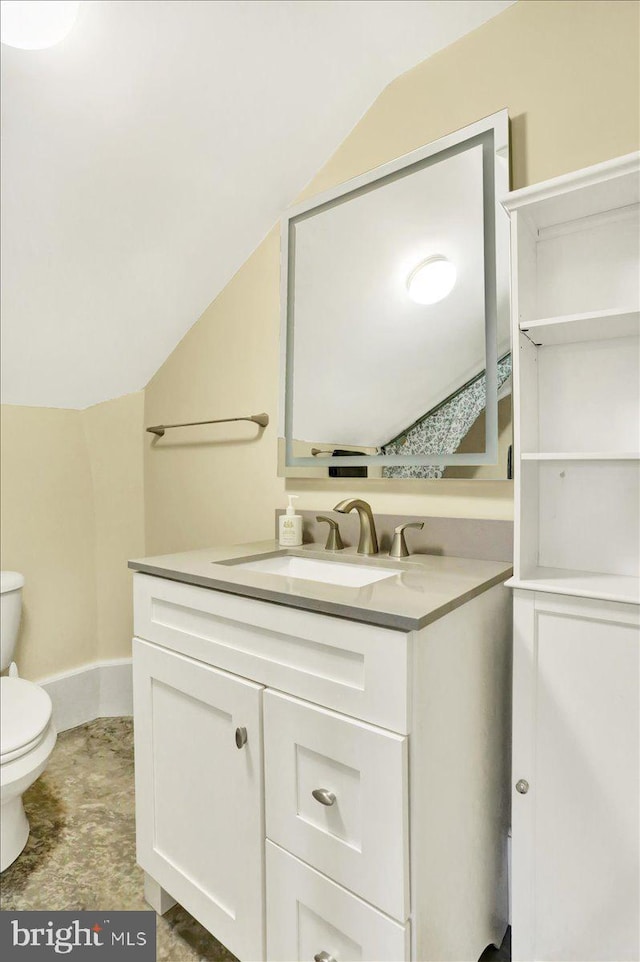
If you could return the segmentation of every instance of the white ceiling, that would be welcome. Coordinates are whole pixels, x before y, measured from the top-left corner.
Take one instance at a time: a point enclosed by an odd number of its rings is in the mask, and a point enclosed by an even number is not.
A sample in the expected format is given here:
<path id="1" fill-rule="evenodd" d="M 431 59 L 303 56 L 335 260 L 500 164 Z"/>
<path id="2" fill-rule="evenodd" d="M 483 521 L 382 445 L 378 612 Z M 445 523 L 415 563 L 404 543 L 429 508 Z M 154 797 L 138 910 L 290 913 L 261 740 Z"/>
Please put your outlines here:
<path id="1" fill-rule="evenodd" d="M 79 408 L 141 388 L 391 79 L 507 8 L 513 0 L 196 0 L 93 0 L 84 3 L 77 25 L 67 39 L 51 50 L 25 51 L 2 46 L 2 282 L 2 400 L 7 403 Z"/>

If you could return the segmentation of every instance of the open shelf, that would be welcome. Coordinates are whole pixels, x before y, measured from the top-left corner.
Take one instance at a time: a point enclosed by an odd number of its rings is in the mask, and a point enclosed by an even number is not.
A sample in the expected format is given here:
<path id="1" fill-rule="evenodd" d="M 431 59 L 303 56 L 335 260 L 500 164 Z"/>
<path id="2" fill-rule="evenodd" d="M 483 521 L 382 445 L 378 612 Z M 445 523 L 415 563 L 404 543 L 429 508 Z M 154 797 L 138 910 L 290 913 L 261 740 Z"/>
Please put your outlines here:
<path id="1" fill-rule="evenodd" d="M 564 461 L 568 460 L 581 461 L 610 461 L 633 460 L 640 460 L 640 452 L 529 452 L 521 454 L 521 460 L 538 461 Z"/>
<path id="2" fill-rule="evenodd" d="M 554 317 L 521 322 L 519 326 L 521 331 L 527 334 L 534 343 L 541 346 L 571 343 L 580 341 L 601 340 L 640 335 L 640 310 L 632 309 L 611 309 L 591 312 L 562 315 Z"/>
<path id="3" fill-rule="evenodd" d="M 635 604 L 640 603 L 640 578 L 636 577 L 571 569 L 544 567 L 526 569 L 519 577 L 512 577 L 506 584 L 517 588 Z"/>
<path id="4" fill-rule="evenodd" d="M 608 598 L 614 593 L 618 600 L 634 600 L 640 566 L 640 548 L 637 541 L 640 528 L 640 459 L 608 458 L 567 458 L 555 456 L 541 459 L 522 458 L 519 480 L 520 537 L 516 539 L 517 553 L 516 576 L 522 581 L 535 581 L 551 572 L 555 581 L 560 581 L 560 587 L 527 586 L 547 590 L 588 595 L 590 590 L 599 591 L 599 597 Z"/>
<path id="5" fill-rule="evenodd" d="M 638 403 L 640 379 L 640 337 L 631 337 L 585 341 L 538 347 L 521 334 L 521 349 L 518 353 L 520 397 L 520 449 L 522 462 L 564 460 L 577 462 L 638 461 L 640 433 L 640 407 Z"/>

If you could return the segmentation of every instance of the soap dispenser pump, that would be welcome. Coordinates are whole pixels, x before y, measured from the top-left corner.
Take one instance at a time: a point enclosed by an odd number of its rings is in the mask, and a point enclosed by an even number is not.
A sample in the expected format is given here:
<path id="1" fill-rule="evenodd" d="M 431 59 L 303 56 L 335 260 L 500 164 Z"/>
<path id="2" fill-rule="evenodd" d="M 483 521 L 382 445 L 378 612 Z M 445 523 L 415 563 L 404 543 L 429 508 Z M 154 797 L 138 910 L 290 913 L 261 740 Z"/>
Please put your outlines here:
<path id="1" fill-rule="evenodd" d="M 279 521 L 279 544 L 282 546 L 292 547 L 302 545 L 302 516 L 295 513 L 293 502 L 299 497 L 295 495 L 288 495 L 289 504 L 285 514 L 281 515 Z"/>

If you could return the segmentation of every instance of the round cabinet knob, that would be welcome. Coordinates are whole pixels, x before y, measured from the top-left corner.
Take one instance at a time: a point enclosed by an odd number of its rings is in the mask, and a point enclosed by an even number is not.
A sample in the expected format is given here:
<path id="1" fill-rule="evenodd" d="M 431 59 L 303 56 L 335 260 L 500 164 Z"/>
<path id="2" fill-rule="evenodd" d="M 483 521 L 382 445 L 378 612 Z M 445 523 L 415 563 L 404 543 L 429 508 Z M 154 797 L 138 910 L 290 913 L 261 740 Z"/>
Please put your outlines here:
<path id="1" fill-rule="evenodd" d="M 236 746 L 239 750 L 246 744 L 248 739 L 246 727 L 237 727 L 235 733 L 235 740 Z"/>
<path id="2" fill-rule="evenodd" d="M 333 956 L 325 951 L 322 951 L 314 955 L 314 962 L 336 962 Z"/>
<path id="3" fill-rule="evenodd" d="M 335 794 L 326 789 L 320 788 L 312 791 L 312 795 L 314 799 L 323 805 L 328 806 L 332 806 L 336 800 Z"/>
<path id="4" fill-rule="evenodd" d="M 517 792 L 522 795 L 526 794 L 529 790 L 529 782 L 523 779 L 517 781 L 515 788 Z"/>

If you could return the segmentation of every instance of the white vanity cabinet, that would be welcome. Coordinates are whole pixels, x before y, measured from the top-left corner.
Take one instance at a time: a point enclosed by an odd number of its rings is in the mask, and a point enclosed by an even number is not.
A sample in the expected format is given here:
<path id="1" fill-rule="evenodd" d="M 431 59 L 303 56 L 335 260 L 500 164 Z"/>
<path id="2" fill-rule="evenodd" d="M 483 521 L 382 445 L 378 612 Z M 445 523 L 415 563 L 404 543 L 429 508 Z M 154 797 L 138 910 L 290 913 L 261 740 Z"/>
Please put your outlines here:
<path id="1" fill-rule="evenodd" d="M 244 962 L 356 962 L 476 961 L 488 943 L 501 941 L 506 927 L 506 839 L 508 827 L 508 696 L 510 669 L 510 591 L 498 582 L 418 631 L 394 630 L 138 573 L 134 578 L 135 613 L 134 670 L 137 854 L 146 875 L 148 901 L 161 913 L 177 900 Z"/>

